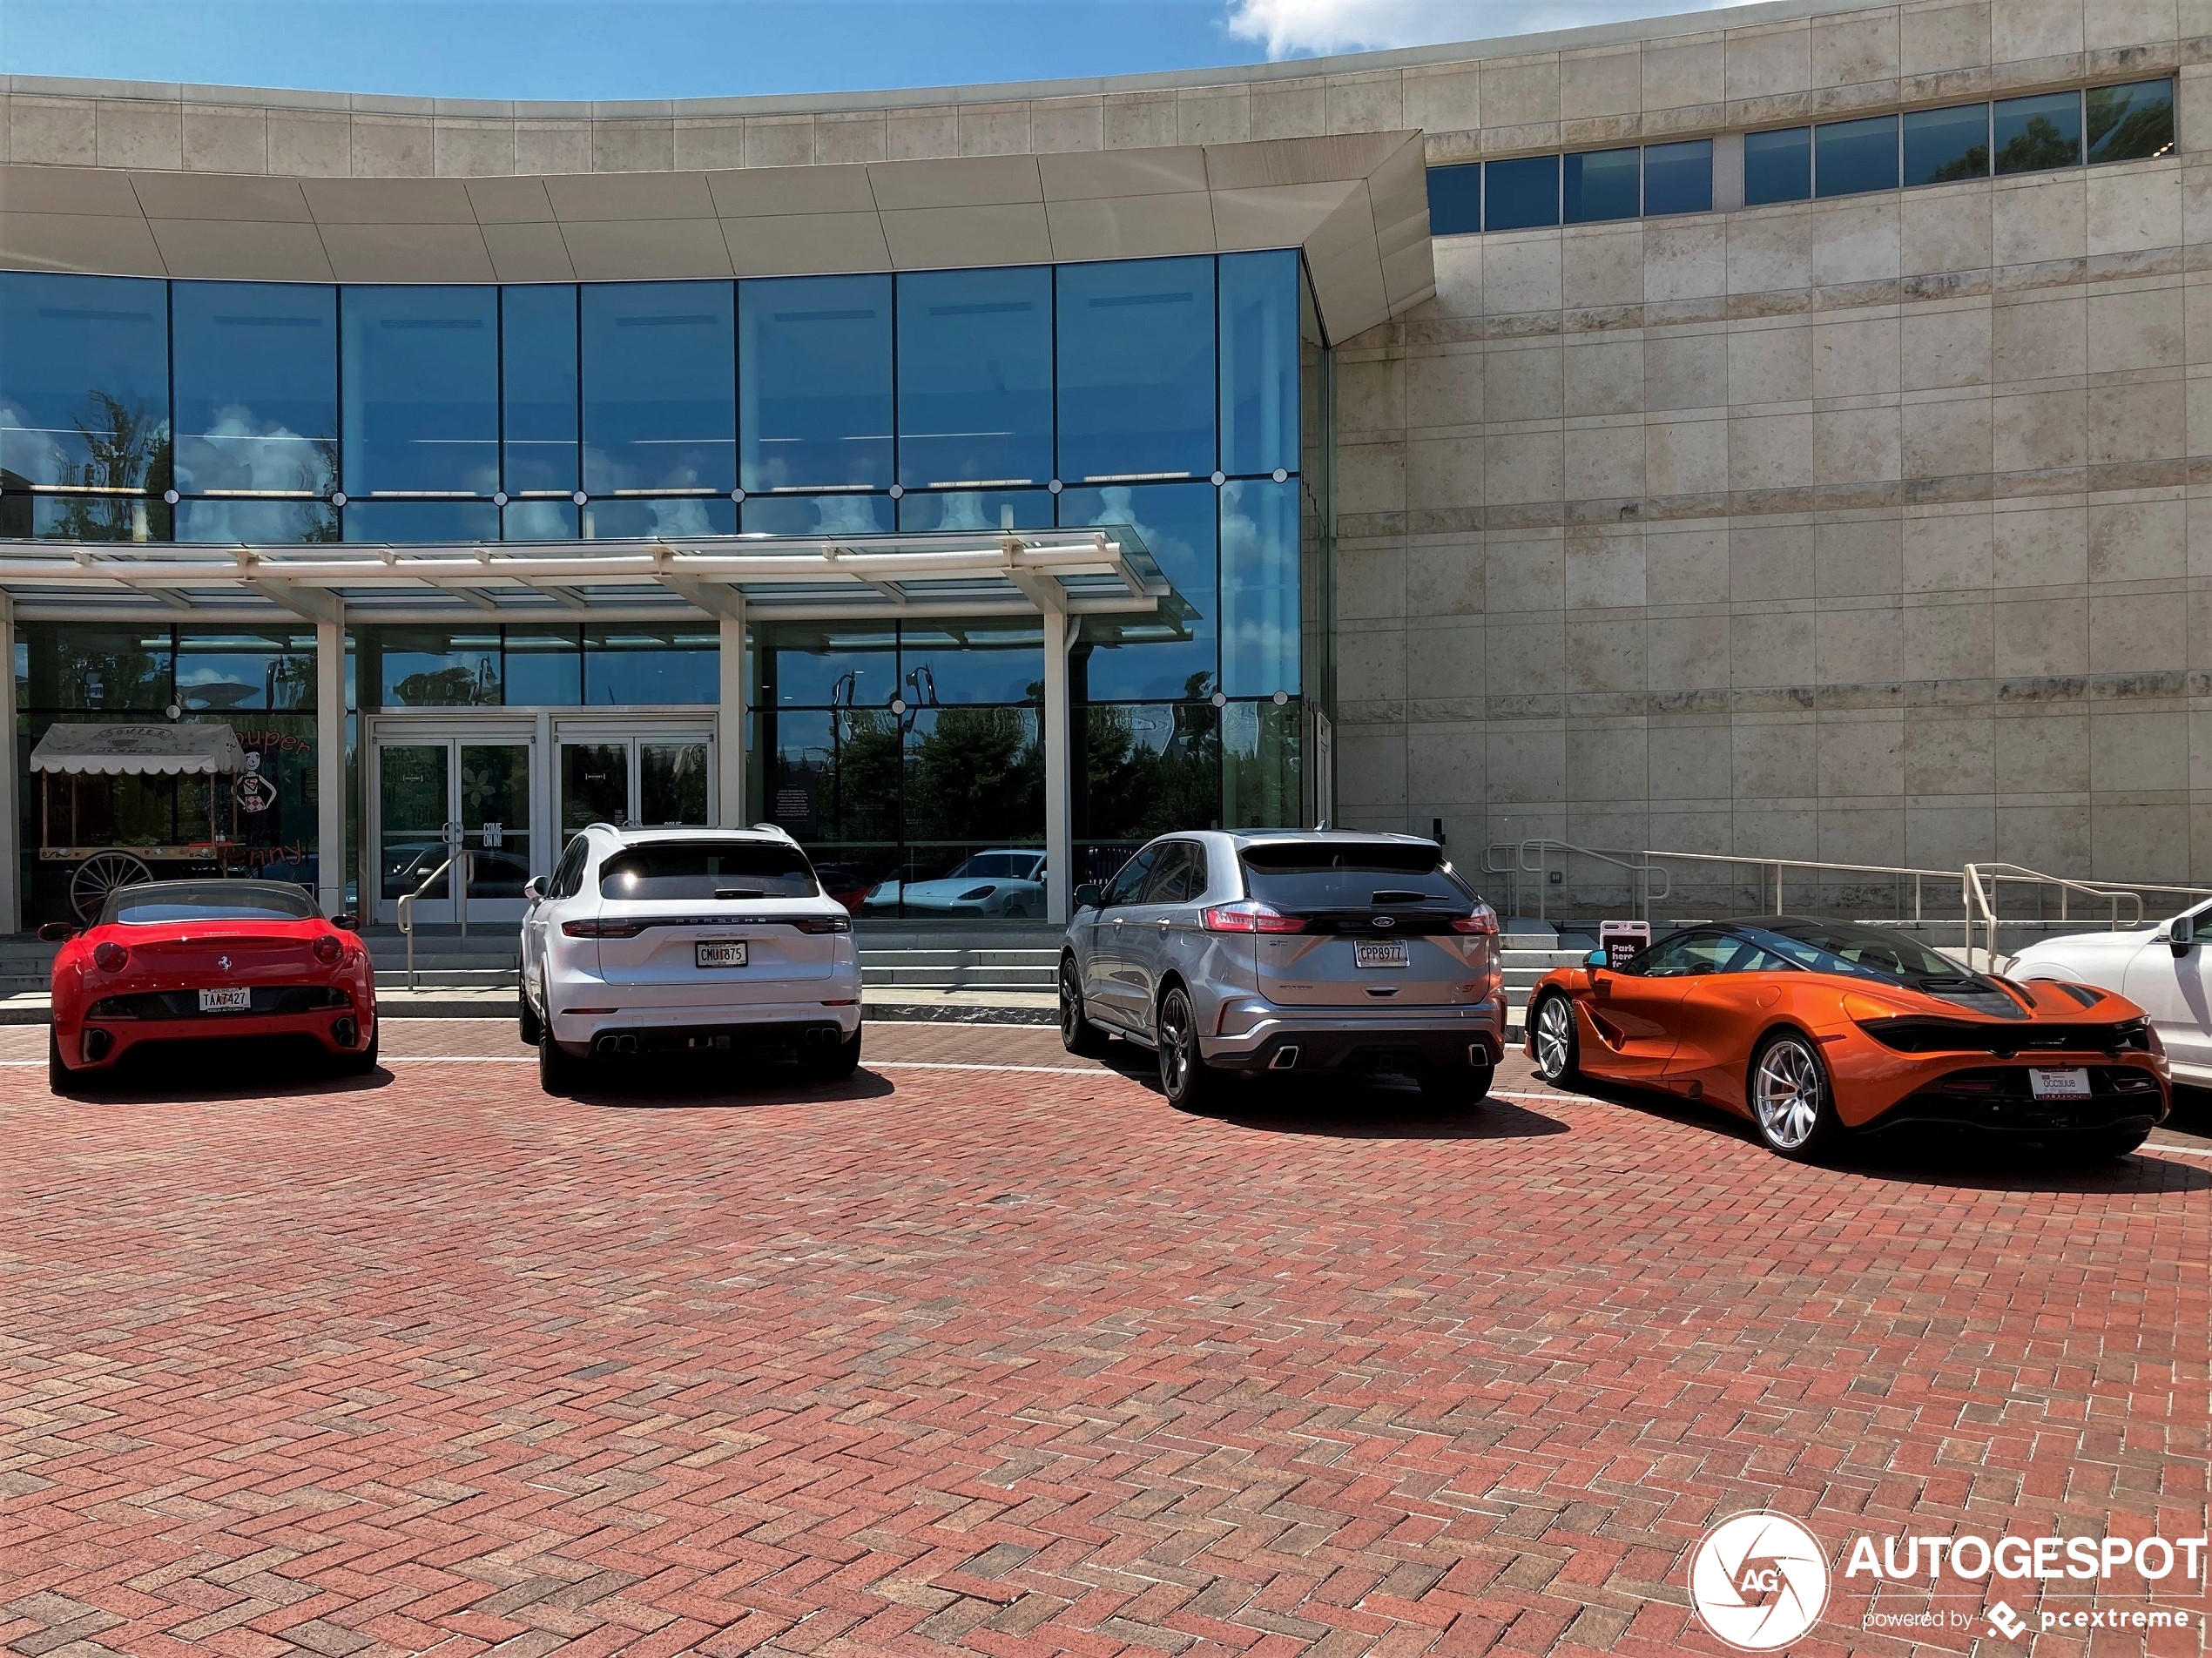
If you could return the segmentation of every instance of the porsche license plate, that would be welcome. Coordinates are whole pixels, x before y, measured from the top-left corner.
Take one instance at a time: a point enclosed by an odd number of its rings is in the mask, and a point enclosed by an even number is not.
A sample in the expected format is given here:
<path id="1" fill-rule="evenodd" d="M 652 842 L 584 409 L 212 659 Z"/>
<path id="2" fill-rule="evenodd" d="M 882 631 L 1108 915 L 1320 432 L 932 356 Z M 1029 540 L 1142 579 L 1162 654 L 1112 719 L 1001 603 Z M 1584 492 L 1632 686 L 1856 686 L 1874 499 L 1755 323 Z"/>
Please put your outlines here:
<path id="1" fill-rule="evenodd" d="M 696 966 L 704 968 L 744 967 L 748 963 L 748 946 L 745 940 L 713 940 L 696 942 Z"/>
<path id="2" fill-rule="evenodd" d="M 1408 947 L 1405 941 L 1397 940 L 1355 940 L 1355 966 L 1359 968 L 1402 968 L 1409 966 L 1410 957 Z"/>
<path id="3" fill-rule="evenodd" d="M 2033 1096 L 2038 1099 L 2085 1099 L 2090 1097 L 2091 1092 L 2088 1072 L 2082 1068 L 2031 1068 L 2029 1075 Z"/>
<path id="4" fill-rule="evenodd" d="M 198 1007 L 201 1013 L 251 1010 L 250 989 L 240 987 L 202 988 L 198 991 Z"/>

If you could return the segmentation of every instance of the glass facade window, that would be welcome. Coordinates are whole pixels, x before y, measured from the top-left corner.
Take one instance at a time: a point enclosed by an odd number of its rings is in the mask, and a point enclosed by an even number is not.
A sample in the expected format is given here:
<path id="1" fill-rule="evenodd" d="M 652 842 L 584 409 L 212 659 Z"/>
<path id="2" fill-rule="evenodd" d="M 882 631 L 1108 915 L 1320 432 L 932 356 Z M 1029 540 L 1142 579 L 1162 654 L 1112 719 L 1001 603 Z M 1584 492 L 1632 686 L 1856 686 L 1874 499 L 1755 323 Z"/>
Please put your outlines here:
<path id="1" fill-rule="evenodd" d="M 591 495 L 704 490 L 726 494 L 735 484 L 736 408 L 732 369 L 734 344 L 732 286 L 726 282 L 590 283 L 582 288 L 581 316 L 583 489 Z"/>
<path id="2" fill-rule="evenodd" d="M 499 454 L 497 290 L 488 286 L 348 286 L 341 293 L 342 489 L 352 497 L 383 493 L 490 495 L 497 488 Z"/>
<path id="3" fill-rule="evenodd" d="M 1977 104 L 1948 109 L 1909 111 L 1903 118 L 1903 182 L 1908 187 L 1986 177 L 1989 172 L 1988 104 Z"/>
<path id="4" fill-rule="evenodd" d="M 1641 211 L 1640 152 L 1634 147 L 1570 154 L 1563 157 L 1563 219 L 1571 224 L 1637 218 Z"/>
<path id="5" fill-rule="evenodd" d="M 326 286 L 178 281 L 172 291 L 172 337 L 176 431 L 175 487 L 185 495 L 243 492 L 328 496 L 338 486 L 336 289 Z"/>
<path id="6" fill-rule="evenodd" d="M 1042 529 L 1055 526 L 1054 496 L 1046 489 L 1028 490 L 976 490 L 906 494 L 897 505 L 898 529 L 904 533 Z"/>
<path id="7" fill-rule="evenodd" d="M 881 622 L 873 623 L 826 624 L 777 623 L 764 631 L 752 654 L 755 678 L 752 699 L 758 706 L 885 707 L 900 694 L 896 623 Z"/>
<path id="8" fill-rule="evenodd" d="M 172 538 L 172 511 L 162 500 L 103 493 L 75 495 L 12 494 L 0 496 L 0 535 L 16 537 L 96 543 L 165 541 Z"/>
<path id="9" fill-rule="evenodd" d="M 1096 704 L 1081 712 L 1082 751 L 1073 757 L 1077 774 L 1089 778 L 1089 788 L 1076 815 L 1079 859 L 1085 842 L 1110 844 L 1104 861 L 1116 867 L 1135 844 L 1170 830 L 1217 826 L 1220 821 L 1220 712 L 1206 703 Z M 1095 871 L 1077 869 L 1076 880 L 1098 879 Z"/>
<path id="10" fill-rule="evenodd" d="M 1746 134 L 1743 141 L 1744 200 L 1747 206 L 1810 199 L 1811 190 L 1811 149 L 1810 128 L 1798 127 Z"/>
<path id="11" fill-rule="evenodd" d="M 395 543 L 455 541 L 496 541 L 500 536 L 500 509 L 490 502 L 464 500 L 396 501 L 351 501 L 340 512 L 345 541 Z"/>
<path id="12" fill-rule="evenodd" d="M 2171 152 L 2175 138 L 2173 83 L 2169 78 L 2089 90 L 2084 95 L 2087 122 L 2087 159 L 2092 163 L 2155 158 Z"/>
<path id="13" fill-rule="evenodd" d="M 1175 590 L 1155 613 L 1085 617 L 1074 651 L 1074 671 L 1082 676 L 1082 698 L 1114 700 L 1203 697 L 1215 690 L 1217 668 L 1215 621 L 1217 611 L 1217 490 L 1206 483 L 1166 483 L 1068 489 L 1059 498 L 1062 527 L 1132 526 Z"/>
<path id="14" fill-rule="evenodd" d="M 88 713 L 165 711 L 172 698 L 175 637 L 170 629 L 64 623 L 28 628 L 25 637 L 27 667 L 23 690 L 26 708 Z"/>
<path id="15" fill-rule="evenodd" d="M 718 701 L 718 630 L 712 625 L 665 624 L 585 630 L 583 661 L 583 700 L 590 705 L 710 704 Z"/>
<path id="16" fill-rule="evenodd" d="M 1297 254 L 1287 251 L 1224 255 L 1220 261 L 1220 331 L 1219 334 L 1220 444 L 1219 469 L 1231 475 L 1261 474 L 1298 467 L 1299 280 Z"/>
<path id="17" fill-rule="evenodd" d="M 1997 100 L 1993 106 L 1993 152 L 1995 173 L 2002 175 L 2039 171 L 2079 164 L 2081 159 L 2081 98 L 2076 91 Z"/>
<path id="18" fill-rule="evenodd" d="M 1221 689 L 1231 698 L 1268 697 L 1279 691 L 1294 695 L 1299 691 L 1300 612 L 1298 573 L 1298 483 L 1244 479 L 1225 484 L 1220 496 Z"/>
<path id="19" fill-rule="evenodd" d="M 895 526 L 896 505 L 887 495 L 836 494 L 833 495 L 748 496 L 742 507 L 742 523 L 745 533 L 786 536 L 859 536 L 892 533 Z"/>
<path id="20" fill-rule="evenodd" d="M 504 631 L 502 681 L 503 704 L 516 706 L 573 706 L 583 701 L 580 630 L 571 627 L 534 629 L 511 625 Z"/>
<path id="21" fill-rule="evenodd" d="M 664 499 L 641 498 L 588 500 L 578 514 L 582 536 L 586 539 L 608 540 L 691 537 L 732 535 L 737 532 L 738 508 L 726 497 L 693 495 Z"/>
<path id="22" fill-rule="evenodd" d="M 496 706 L 503 704 L 502 643 L 500 630 L 496 628 L 460 631 L 427 628 L 383 628 L 376 630 L 375 651 L 379 664 L 379 705 L 387 708 Z"/>
<path id="23" fill-rule="evenodd" d="M 1026 707 L 918 708 L 905 719 L 903 832 L 907 879 L 932 880 L 952 875 L 976 852 L 1042 843 L 1044 829 L 1043 761 L 1036 710 Z M 1041 920 L 1043 909 L 1041 892 L 1032 909 Z"/>
<path id="24" fill-rule="evenodd" d="M 503 539 L 512 541 L 574 540 L 581 534 L 582 510 L 570 500 L 528 500 L 510 502 L 500 514 Z"/>
<path id="25" fill-rule="evenodd" d="M 323 500 L 218 499 L 180 500 L 174 510 L 174 536 L 179 542 L 276 544 L 334 542 L 340 539 L 340 509 Z"/>
<path id="26" fill-rule="evenodd" d="M 898 279 L 898 481 L 908 489 L 954 485 L 994 486 L 1043 483 L 1053 475 L 1052 273 L 1049 267 L 916 273 Z"/>
<path id="27" fill-rule="evenodd" d="M 1270 702 L 1231 702 L 1222 711 L 1223 826 L 1231 829 L 1274 826 L 1300 820 L 1299 764 L 1302 732 L 1300 710 L 1295 705 L 1278 705 Z"/>
<path id="28" fill-rule="evenodd" d="M 1643 212 L 1649 217 L 1711 211 L 1713 147 L 1710 138 L 1648 146 L 1643 151 Z"/>
<path id="29" fill-rule="evenodd" d="M 573 493 L 579 486 L 578 300 L 577 288 L 564 285 L 509 286 L 502 291 L 502 488 L 511 495 L 536 493 Z"/>
<path id="30" fill-rule="evenodd" d="M 1216 394 L 1214 261 L 1208 257 L 1062 266 L 1057 273 L 1058 477 L 1069 480 L 1209 475 L 1216 466 Z"/>
<path id="31" fill-rule="evenodd" d="M 61 276 L 17 272 L 0 278 L 0 484 L 11 490 L 35 483 L 101 489 L 161 490 L 170 482 L 169 378 L 165 284 L 152 280 Z"/>
<path id="32" fill-rule="evenodd" d="M 1426 179 L 1431 234 L 1440 236 L 1478 233 L 1482 228 L 1482 166 L 1479 162 L 1427 169 Z"/>
<path id="33" fill-rule="evenodd" d="M 1814 129 L 1815 150 L 1814 175 L 1817 196 L 1826 198 L 1897 188 L 1898 184 L 1898 122 L 1892 115 L 1821 125 Z"/>
<path id="34" fill-rule="evenodd" d="M 1553 226 L 1560 222 L 1560 156 L 1551 155 L 1486 163 L 1484 190 L 1484 228 L 1493 232 Z"/>
<path id="35" fill-rule="evenodd" d="M 887 488 L 893 482 L 892 283 L 888 276 L 864 275 L 751 281 L 741 286 L 738 369 L 743 486 L 748 492 L 789 489 Z"/>
<path id="36" fill-rule="evenodd" d="M 902 623 L 900 631 L 900 695 L 915 708 L 948 704 L 1039 703 L 1042 695 L 1043 630 L 1040 623 L 1015 619 L 993 619 L 972 623 Z"/>
<path id="37" fill-rule="evenodd" d="M 234 710 L 312 710 L 316 701 L 315 635 L 310 630 L 231 635 L 181 633 L 175 647 L 174 676 L 177 701 L 185 711 L 226 712 Z"/>

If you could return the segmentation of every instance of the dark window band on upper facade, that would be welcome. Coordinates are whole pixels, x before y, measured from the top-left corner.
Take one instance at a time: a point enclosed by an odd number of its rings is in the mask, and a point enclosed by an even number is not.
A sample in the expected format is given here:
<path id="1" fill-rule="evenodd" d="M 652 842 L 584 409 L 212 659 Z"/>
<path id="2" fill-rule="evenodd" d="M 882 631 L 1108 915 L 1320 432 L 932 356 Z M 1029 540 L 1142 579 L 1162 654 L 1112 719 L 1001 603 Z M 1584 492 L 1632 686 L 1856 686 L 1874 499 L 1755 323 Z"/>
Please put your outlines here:
<path id="1" fill-rule="evenodd" d="M 2166 78 L 1745 133 L 1743 144 L 1743 204 L 1747 206 L 1829 198 L 2088 164 L 2150 158 L 2170 152 L 2175 144 L 2174 81 Z M 1447 236 L 1710 211 L 1715 199 L 1712 138 L 1431 167 L 1427 172 L 1432 236 Z"/>

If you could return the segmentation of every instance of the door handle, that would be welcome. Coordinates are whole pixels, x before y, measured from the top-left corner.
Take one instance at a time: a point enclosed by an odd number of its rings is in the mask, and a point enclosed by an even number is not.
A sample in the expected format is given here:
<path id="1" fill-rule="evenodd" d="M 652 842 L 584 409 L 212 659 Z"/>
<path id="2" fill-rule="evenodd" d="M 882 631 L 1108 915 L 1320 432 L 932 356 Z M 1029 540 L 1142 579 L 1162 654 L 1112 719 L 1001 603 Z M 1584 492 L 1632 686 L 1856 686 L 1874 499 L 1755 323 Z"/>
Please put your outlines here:
<path id="1" fill-rule="evenodd" d="M 1112 924 L 1117 930 L 1125 925 L 1123 918 L 1116 917 Z"/>
<path id="2" fill-rule="evenodd" d="M 1167 918 L 1161 918 L 1155 922 L 1155 926 L 1160 932 L 1164 933 L 1170 929 L 1170 922 Z"/>

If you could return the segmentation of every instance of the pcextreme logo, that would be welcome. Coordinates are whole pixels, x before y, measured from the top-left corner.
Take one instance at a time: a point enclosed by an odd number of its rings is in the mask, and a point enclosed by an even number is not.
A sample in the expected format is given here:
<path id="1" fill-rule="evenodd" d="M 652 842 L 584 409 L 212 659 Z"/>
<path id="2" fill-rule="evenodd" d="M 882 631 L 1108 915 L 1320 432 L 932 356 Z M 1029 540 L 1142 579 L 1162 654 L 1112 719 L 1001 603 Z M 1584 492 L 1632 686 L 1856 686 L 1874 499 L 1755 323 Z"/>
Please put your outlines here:
<path id="1" fill-rule="evenodd" d="M 1708 1630 L 1727 1646 L 1746 1652 L 1776 1652 L 1803 1638 L 1821 1618 L 1831 1591 L 1830 1554 L 1804 1525 L 1787 1516 L 1763 1510 L 1730 1515 L 1708 1531 L 1691 1556 L 1688 1584 L 1694 1607 Z M 2208 1539 L 1981 1536 L 1857 1537 L 1848 1551 L 1844 1578 L 1935 1585 L 1946 1575 L 1966 1581 L 1989 1579 L 2101 1580 L 2125 1568 L 2153 1584 L 2175 1577 L 2191 1583 L 2204 1577 Z M 1981 1615 L 1993 1636 L 2016 1642 L 2034 1628 L 2134 1629 L 2190 1627 L 2192 1614 L 2181 1609 L 2103 1607 L 2040 1610 L 2030 1621 L 2000 1599 Z M 1895 1632 L 1937 1628 L 1970 1628 L 1977 1619 L 1962 1608 L 1867 1613 L 1865 1628 Z"/>

